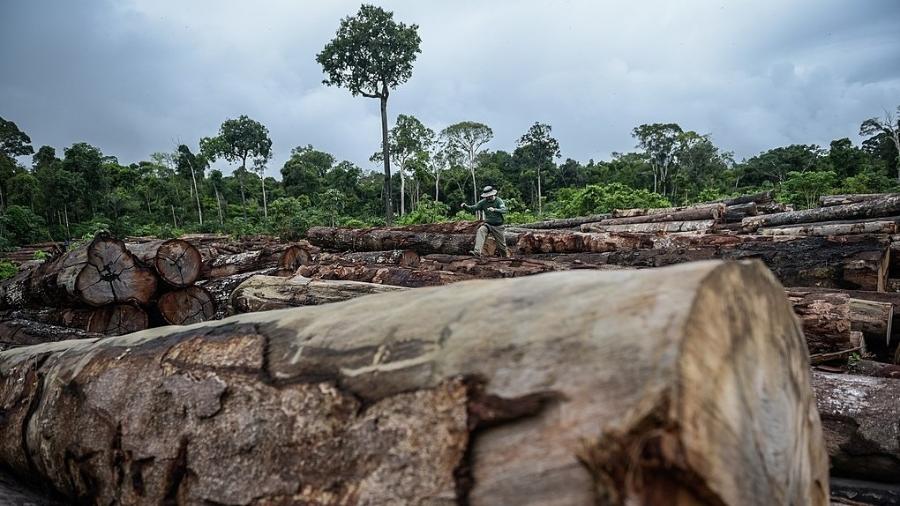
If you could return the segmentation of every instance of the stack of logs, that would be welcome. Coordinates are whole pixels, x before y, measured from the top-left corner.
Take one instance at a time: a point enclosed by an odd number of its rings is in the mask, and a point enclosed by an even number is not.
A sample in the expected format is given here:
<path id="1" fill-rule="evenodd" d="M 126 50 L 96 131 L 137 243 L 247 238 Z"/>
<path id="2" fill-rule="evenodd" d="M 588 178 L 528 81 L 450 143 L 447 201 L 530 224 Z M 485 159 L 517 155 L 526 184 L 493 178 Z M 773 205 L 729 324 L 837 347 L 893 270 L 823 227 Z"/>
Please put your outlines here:
<path id="1" fill-rule="evenodd" d="M 260 238 L 236 242 L 224 236 L 196 235 L 178 239 L 127 238 L 123 241 L 101 232 L 91 241 L 33 266 L 27 266 L 14 277 L 0 284 L 0 349 L 65 339 L 118 335 L 164 325 L 185 325 L 220 318 L 225 314 L 235 277 L 247 272 L 258 272 L 263 269 L 272 274 L 292 273 L 302 262 L 302 256 L 309 250 L 294 244 L 284 244 L 270 238 Z"/>

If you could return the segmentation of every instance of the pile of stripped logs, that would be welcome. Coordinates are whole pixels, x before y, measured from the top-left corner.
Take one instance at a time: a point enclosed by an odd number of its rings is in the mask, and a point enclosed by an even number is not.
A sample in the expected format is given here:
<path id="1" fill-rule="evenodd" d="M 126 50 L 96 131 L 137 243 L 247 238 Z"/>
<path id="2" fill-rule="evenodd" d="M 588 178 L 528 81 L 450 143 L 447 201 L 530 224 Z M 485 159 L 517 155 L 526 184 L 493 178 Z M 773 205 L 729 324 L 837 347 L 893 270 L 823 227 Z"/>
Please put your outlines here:
<path id="1" fill-rule="evenodd" d="M 16 276 L 0 284 L 0 348 L 82 337 L 120 335 L 162 325 L 183 325 L 214 319 L 220 306 L 223 315 L 230 294 L 229 281 L 238 273 L 267 269 L 272 273 L 292 273 L 300 264 L 299 256 L 307 251 L 293 244 L 284 244 L 265 238 L 256 240 L 234 241 L 222 236 L 196 235 L 179 239 L 161 240 L 146 238 L 127 238 L 123 241 L 101 232 L 91 241 L 55 255 L 36 265 L 25 264 Z"/>

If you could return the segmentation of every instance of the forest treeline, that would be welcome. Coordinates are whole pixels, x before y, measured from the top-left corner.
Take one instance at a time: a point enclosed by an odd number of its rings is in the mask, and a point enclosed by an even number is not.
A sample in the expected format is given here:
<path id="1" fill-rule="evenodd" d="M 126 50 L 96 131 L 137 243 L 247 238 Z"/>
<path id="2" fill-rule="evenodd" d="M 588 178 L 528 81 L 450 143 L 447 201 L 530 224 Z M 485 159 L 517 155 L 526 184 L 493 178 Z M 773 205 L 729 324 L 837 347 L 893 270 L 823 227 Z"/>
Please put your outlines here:
<path id="1" fill-rule="evenodd" d="M 820 195 L 832 192 L 880 192 L 897 190 L 900 177 L 900 109 L 860 123 L 861 146 L 844 137 L 827 145 L 793 145 L 774 148 L 738 162 L 708 136 L 671 123 L 641 124 L 632 130 L 636 149 L 626 153 L 613 153 L 609 160 L 584 162 L 562 157 L 562 149 L 549 124 L 536 122 L 519 137 L 512 152 L 488 148 L 495 135 L 489 125 L 465 120 L 435 131 L 410 114 L 400 114 L 389 126 L 388 99 L 392 91 L 410 79 L 421 44 L 417 25 L 395 21 L 392 12 L 364 3 L 356 14 L 341 19 L 335 35 L 316 56 L 325 76 L 324 85 L 346 88 L 352 95 L 380 101 L 381 147 L 369 160 L 383 164 L 383 171 L 370 172 L 310 145 L 298 145 L 280 169 L 280 180 L 273 177 L 271 138 L 265 125 L 246 116 L 223 121 L 216 135 L 200 139 L 195 146 L 183 144 L 149 155 L 147 160 L 125 165 L 92 144 L 76 143 L 61 150 L 45 145 L 38 147 L 13 121 L 0 118 L 0 250 L 27 243 L 78 239 L 102 229 L 121 235 L 168 237 L 190 232 L 221 232 L 234 235 L 275 234 L 287 239 L 298 238 L 312 225 L 370 226 L 397 221 L 402 224 L 475 218 L 459 210 L 462 201 L 474 202 L 484 185 L 496 186 L 510 209 L 509 220 L 514 223 L 606 212 L 614 208 L 680 205 L 774 188 L 780 200 L 802 207 L 812 206 Z M 210 167 L 217 159 L 226 161 L 233 167 L 229 175 Z"/>
<path id="2" fill-rule="evenodd" d="M 392 201 L 401 224 L 475 218 L 458 209 L 461 202 L 473 202 L 481 185 L 497 186 L 511 210 L 510 221 L 522 223 L 548 217 L 566 217 L 605 212 L 614 208 L 680 205 L 773 188 L 780 200 L 802 208 L 812 206 L 823 194 L 897 191 L 899 171 L 895 118 L 871 119 L 862 123 L 863 142 L 857 146 L 849 138 L 835 139 L 829 146 L 801 145 L 780 146 L 738 162 L 709 137 L 673 124 L 644 124 L 633 129 L 636 149 L 601 161 L 565 159 L 549 125 L 536 123 L 519 138 L 513 151 L 487 149 L 494 136 L 490 126 L 466 120 L 436 132 L 409 115 L 400 115 L 389 132 L 393 167 Z M 220 232 L 234 235 L 275 234 L 287 238 L 301 237 L 311 225 L 365 226 L 383 224 L 382 205 L 384 177 L 309 145 L 294 148 L 275 179 L 268 168 L 272 146 L 266 127 L 245 116 L 222 123 L 217 136 L 201 139 L 197 148 L 182 145 L 149 155 L 147 160 L 125 165 L 88 143 L 76 143 L 59 151 L 50 146 L 34 147 L 29 136 L 13 122 L 0 117 L 0 249 L 28 243 L 79 238 L 104 228 L 118 235 L 174 236 L 192 232 Z M 219 157 L 233 163 L 230 175 L 209 167 Z M 379 162 L 381 152 L 371 158 Z"/>

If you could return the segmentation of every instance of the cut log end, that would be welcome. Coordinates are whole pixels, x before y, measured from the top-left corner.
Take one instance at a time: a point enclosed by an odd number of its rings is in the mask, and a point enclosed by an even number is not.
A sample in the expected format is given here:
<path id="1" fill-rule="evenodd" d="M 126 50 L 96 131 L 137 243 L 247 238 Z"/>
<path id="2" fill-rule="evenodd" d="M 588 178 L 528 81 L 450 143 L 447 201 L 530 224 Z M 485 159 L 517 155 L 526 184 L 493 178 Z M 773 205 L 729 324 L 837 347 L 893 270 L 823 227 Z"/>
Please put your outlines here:
<path id="1" fill-rule="evenodd" d="M 178 239 L 174 239 L 163 242 L 159 247 L 154 261 L 154 265 L 162 280 L 172 286 L 181 288 L 192 285 L 198 279 L 202 263 L 202 259 L 199 250 L 188 242 Z"/>
<path id="2" fill-rule="evenodd" d="M 158 308 L 163 318 L 169 323 L 175 325 L 186 325 L 211 320 L 215 314 L 215 304 L 211 295 L 205 288 L 198 286 L 192 286 L 187 288 L 168 292 L 162 295 L 158 302 Z"/>

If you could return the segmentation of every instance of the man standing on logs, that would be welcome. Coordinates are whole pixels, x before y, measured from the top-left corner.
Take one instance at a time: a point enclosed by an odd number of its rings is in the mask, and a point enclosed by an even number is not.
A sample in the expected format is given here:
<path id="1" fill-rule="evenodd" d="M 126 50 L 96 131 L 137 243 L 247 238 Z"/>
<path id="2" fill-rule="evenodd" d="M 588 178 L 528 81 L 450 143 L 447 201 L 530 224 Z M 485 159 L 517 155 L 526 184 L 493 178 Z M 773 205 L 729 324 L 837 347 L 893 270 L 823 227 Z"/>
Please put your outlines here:
<path id="1" fill-rule="evenodd" d="M 497 196 L 498 191 L 491 186 L 485 186 L 481 195 L 482 199 L 474 205 L 469 205 L 463 202 L 461 208 L 471 211 L 484 211 L 485 222 L 477 230 L 474 250 L 469 253 L 478 256 L 483 255 L 483 249 L 488 233 L 493 237 L 503 257 L 509 257 L 510 253 L 505 241 L 503 223 L 504 225 L 504 216 L 508 211 L 504 201 Z"/>

